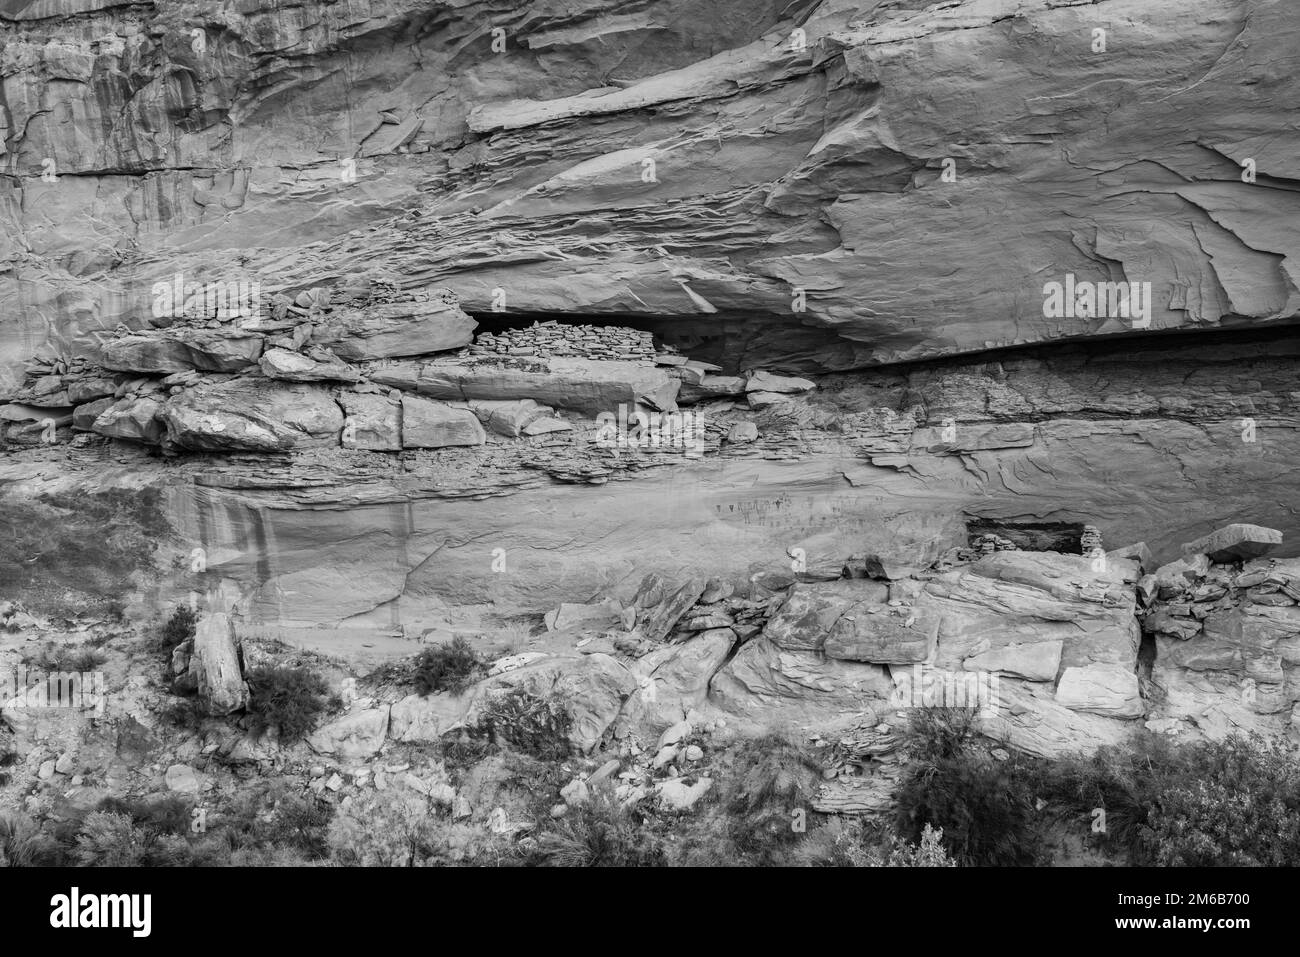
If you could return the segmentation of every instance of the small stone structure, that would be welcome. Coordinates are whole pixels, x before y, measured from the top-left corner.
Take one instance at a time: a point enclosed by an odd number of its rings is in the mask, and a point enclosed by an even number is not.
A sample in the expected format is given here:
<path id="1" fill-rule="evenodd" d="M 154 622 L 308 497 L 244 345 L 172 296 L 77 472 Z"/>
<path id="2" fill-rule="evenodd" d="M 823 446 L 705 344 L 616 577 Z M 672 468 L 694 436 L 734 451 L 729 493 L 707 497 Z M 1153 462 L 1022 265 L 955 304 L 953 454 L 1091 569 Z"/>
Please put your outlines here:
<path id="1" fill-rule="evenodd" d="M 478 335 L 468 351 L 472 355 L 503 355 L 529 357 L 573 357 L 595 359 L 652 362 L 656 359 L 652 333 L 623 327 L 607 326 L 573 325 L 551 321 L 543 323 L 538 322 L 527 328 L 508 330 L 496 334 L 485 332 Z"/>

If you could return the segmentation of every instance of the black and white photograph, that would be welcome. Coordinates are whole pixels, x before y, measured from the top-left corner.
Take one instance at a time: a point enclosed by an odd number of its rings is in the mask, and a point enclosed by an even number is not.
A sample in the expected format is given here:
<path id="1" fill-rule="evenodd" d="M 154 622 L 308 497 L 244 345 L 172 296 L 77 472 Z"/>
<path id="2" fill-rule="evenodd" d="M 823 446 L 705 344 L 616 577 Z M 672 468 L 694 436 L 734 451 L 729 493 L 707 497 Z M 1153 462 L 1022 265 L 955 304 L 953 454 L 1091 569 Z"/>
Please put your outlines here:
<path id="1" fill-rule="evenodd" d="M 425 893 L 464 880 L 506 896 L 515 870 L 668 869 L 703 894 L 721 867 L 870 894 L 912 888 L 887 914 L 926 922 L 941 898 L 1009 883 L 1045 900 L 1068 881 L 1100 880 L 1058 934 L 1090 921 L 1107 940 L 1178 929 L 1230 941 L 1269 922 L 1238 876 L 1300 862 L 1300 2 L 1265 0 L 0 0 L 0 868 L 0 888 L 46 889 L 5 923 L 159 941 L 178 885 L 292 894 L 298 876 L 342 904 L 382 880 Z"/>

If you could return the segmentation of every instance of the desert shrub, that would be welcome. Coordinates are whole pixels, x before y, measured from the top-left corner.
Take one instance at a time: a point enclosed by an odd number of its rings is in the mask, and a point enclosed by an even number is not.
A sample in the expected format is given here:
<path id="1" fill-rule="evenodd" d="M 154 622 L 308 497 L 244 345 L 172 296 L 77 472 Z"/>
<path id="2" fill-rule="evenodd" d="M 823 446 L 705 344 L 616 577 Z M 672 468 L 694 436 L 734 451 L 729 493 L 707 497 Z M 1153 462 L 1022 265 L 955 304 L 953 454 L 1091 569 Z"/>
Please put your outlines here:
<path id="1" fill-rule="evenodd" d="M 23 867 L 52 866 L 60 863 L 60 847 L 55 839 L 41 830 L 37 823 L 21 812 L 0 813 L 0 867 Z"/>
<path id="2" fill-rule="evenodd" d="M 1093 756 L 1050 763 L 1042 770 L 1040 790 L 1084 816 L 1104 811 L 1104 826 L 1097 838 L 1107 848 L 1124 852 L 1132 864 L 1148 866 L 1294 866 L 1300 863 L 1300 769 L 1294 749 L 1244 738 L 1177 746 L 1155 735 L 1137 740 L 1132 747 L 1102 749 Z"/>
<path id="3" fill-rule="evenodd" d="M 490 740 L 467 733 L 463 733 L 457 736 L 444 738 L 440 743 L 438 756 L 449 771 L 464 771 L 478 764 L 500 750 Z"/>
<path id="4" fill-rule="evenodd" d="M 723 813 L 725 832 L 735 852 L 746 864 L 778 864 L 794 845 L 803 840 L 821 768 L 817 760 L 780 734 L 770 734 L 737 743 L 716 759 L 715 779 L 720 779 L 718 802 Z M 794 827 L 796 814 L 805 820 L 805 830 Z"/>
<path id="5" fill-rule="evenodd" d="M 1031 865 L 1041 862 L 1045 847 L 1033 814 L 1034 798 L 1029 787 L 1030 775 L 1023 773 L 1016 758 L 1000 763 L 978 753 L 917 763 L 909 770 L 897 792 L 897 829 L 906 840 L 919 841 L 925 826 L 932 822 L 944 831 L 945 843 L 957 861 L 964 865 Z"/>
<path id="6" fill-rule="evenodd" d="M 861 820 L 846 820 L 837 818 L 822 827 L 813 835 L 808 848 L 802 848 L 795 858 L 801 863 L 823 866 L 852 867 L 956 867 L 956 863 L 948 854 L 942 843 L 943 832 L 925 824 L 919 844 L 903 841 L 895 836 L 875 833 L 875 827 Z"/>
<path id="7" fill-rule="evenodd" d="M 569 735 L 572 721 L 565 696 L 554 691 L 544 692 L 528 685 L 520 685 L 490 694 L 480 714 L 478 728 L 493 743 L 514 749 L 542 760 L 560 760 L 570 753 Z"/>
<path id="8" fill-rule="evenodd" d="M 413 680 L 417 693 L 421 695 L 442 691 L 459 694 L 484 670 L 482 661 L 464 638 L 457 636 L 450 643 L 426 648 L 417 657 L 414 669 Z"/>
<path id="9" fill-rule="evenodd" d="M 104 663 L 107 657 L 93 648 L 73 646 L 46 641 L 34 654 L 25 655 L 23 661 L 27 667 L 49 673 L 85 673 L 92 672 Z"/>
<path id="10" fill-rule="evenodd" d="M 0 787 L 8 784 L 11 778 L 10 774 L 6 769 L 15 765 L 19 758 L 17 752 L 8 747 L 4 742 L 0 742 Z"/>
<path id="11" fill-rule="evenodd" d="M 249 670 L 246 676 L 250 691 L 249 713 L 254 731 L 259 734 L 271 729 L 276 729 L 282 742 L 291 742 L 299 740 L 312 730 L 316 723 L 332 706 L 328 684 L 320 674 L 310 669 L 284 666 L 259 666 Z"/>
<path id="12" fill-rule="evenodd" d="M 313 798 L 287 794 L 277 802 L 269 822 L 262 823 L 254 831 L 258 843 L 291 848 L 310 858 L 321 858 L 328 854 L 328 829 L 334 814 L 334 808 L 330 803 Z"/>
<path id="13" fill-rule="evenodd" d="M 77 837 L 74 855 L 77 866 L 88 867 L 135 867 L 144 866 L 155 837 L 143 829 L 136 826 L 128 815 L 104 811 L 96 811 L 88 814 Z"/>
<path id="14" fill-rule="evenodd" d="M 159 630 L 157 641 L 158 648 L 169 656 L 177 646 L 195 637 L 198 618 L 197 612 L 188 606 L 180 605 L 175 608 L 172 613 Z"/>
<path id="15" fill-rule="evenodd" d="M 900 842 L 892 849 L 885 862 L 886 867 L 957 867 L 956 862 L 950 858 L 942 842 L 943 834 L 942 828 L 937 830 L 927 823 L 923 828 L 920 843 L 916 844 Z"/>
<path id="16" fill-rule="evenodd" d="M 999 761 L 971 746 L 973 717 L 963 709 L 918 709 L 913 712 L 906 747 L 912 759 L 896 793 L 896 828 L 900 837 L 909 842 L 920 842 L 927 824 L 939 828 L 948 851 L 961 865 L 1031 865 L 1043 861 L 1045 845 L 1035 813 L 1035 770 L 1030 760 L 1016 756 Z"/>
<path id="17" fill-rule="evenodd" d="M 159 795 L 143 798 L 124 796 L 109 796 L 100 801 L 95 810 L 104 813 L 125 816 L 136 826 L 153 835 L 164 835 L 182 836 L 189 833 L 192 819 L 192 805 L 176 795 Z"/>
<path id="18" fill-rule="evenodd" d="M 176 729 L 193 733 L 202 730 L 205 723 L 209 718 L 201 701 L 195 698 L 183 698 L 166 705 L 160 713 L 160 717 L 164 723 Z"/>
<path id="19" fill-rule="evenodd" d="M 371 866 L 410 867 L 422 865 L 440 843 L 442 828 L 430 809 L 428 800 L 408 790 L 392 789 L 378 794 L 371 802 L 357 801 L 336 813 L 328 828 L 327 841 L 332 859 L 344 866 Z"/>
<path id="20" fill-rule="evenodd" d="M 916 759 L 927 760 L 951 758 L 965 753 L 976 736 L 976 718 L 979 711 L 969 708 L 938 707 L 911 709 L 906 740 L 907 752 Z"/>
<path id="21" fill-rule="evenodd" d="M 192 819 L 190 806 L 180 798 L 171 795 L 153 798 L 107 798 L 81 821 L 72 850 L 72 858 L 79 867 L 175 867 L 214 866 L 229 863 L 230 844 L 220 836 L 192 837 L 190 828 Z"/>
<path id="22" fill-rule="evenodd" d="M 290 790 L 282 781 L 269 784 L 250 783 L 206 815 L 206 830 L 210 842 L 221 844 L 230 863 L 240 866 L 288 865 L 303 864 L 327 856 L 326 832 L 333 813 L 332 804 L 309 794 L 305 795 Z"/>
<path id="23" fill-rule="evenodd" d="M 647 826 L 633 810 L 623 808 L 608 792 L 598 791 L 587 802 L 576 808 L 572 808 L 547 831 L 538 836 L 532 851 L 533 859 L 529 862 L 548 866 L 571 867 L 631 867 L 660 866 L 666 864 L 664 842 L 653 829 Z"/>

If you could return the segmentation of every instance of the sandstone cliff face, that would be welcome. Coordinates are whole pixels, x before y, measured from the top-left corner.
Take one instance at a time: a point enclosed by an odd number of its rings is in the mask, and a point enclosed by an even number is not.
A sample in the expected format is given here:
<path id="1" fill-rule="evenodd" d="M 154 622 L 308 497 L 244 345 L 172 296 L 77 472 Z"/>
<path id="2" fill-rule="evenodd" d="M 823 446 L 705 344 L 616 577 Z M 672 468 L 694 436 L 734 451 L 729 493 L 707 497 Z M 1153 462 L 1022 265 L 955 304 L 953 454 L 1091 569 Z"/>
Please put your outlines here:
<path id="1" fill-rule="evenodd" d="M 260 281 L 263 294 L 298 292 L 381 263 L 407 284 L 450 288 L 470 314 L 632 317 L 712 346 L 729 363 L 836 369 L 1070 337 L 1131 333 L 1134 319 L 1043 317 L 1045 282 L 1150 282 L 1150 330 L 1265 323 L 1295 313 L 1295 134 L 1285 117 L 1298 91 L 1287 61 L 1294 8 L 1284 0 L 1111 0 L 1089 4 L 980 0 L 955 4 L 666 0 L 640 6 L 590 0 L 558 7 L 393 0 L 282 6 L 251 2 L 217 12 L 200 3 L 125 5 L 93 0 L 36 0 L 0 14 L 9 191 L 3 199 L 3 374 L 14 385 L 19 362 L 35 352 L 92 351 L 97 332 L 145 324 L 155 284 L 181 272 L 188 281 Z"/>
<path id="2" fill-rule="evenodd" d="M 405 2 L 151 6 L 39 0 L 0 13 L 0 63 L 11 186 L 3 211 L 0 340 L 0 503 L 138 489 L 160 493 L 170 574 L 129 596 L 137 614 L 192 597 L 318 651 L 468 634 L 496 650 L 513 623 L 556 608 L 525 672 L 594 692 L 574 744 L 588 750 L 610 729 L 669 724 L 707 706 L 748 721 L 847 728 L 864 754 L 893 747 L 878 723 L 913 665 L 1006 679 L 988 734 L 1038 755 L 1119 740 L 1143 717 L 1153 729 L 1220 736 L 1229 725 L 1285 733 L 1297 703 L 1290 567 L 1271 563 L 1300 553 L 1293 474 L 1300 452 L 1296 283 L 1290 9 L 1283 0 L 968 1 L 954 4 L 665 0 L 640 6 L 592 0 L 563 5 Z M 439 737 L 466 715 L 410 700 L 389 702 L 320 739 L 329 748 Z M 1181 557 L 1183 545 L 1234 521 L 1272 528 L 1267 564 L 1242 570 L 1206 543 L 1191 577 L 1144 589 L 1142 573 Z M 242 693 L 231 650 L 209 679 L 237 709 Z M 831 789 L 825 807 L 861 809 L 876 797 Z M 607 629 L 561 628 L 588 600 Z M 1135 547 L 1096 568 L 1088 541 Z M 1044 313 L 1053 282 L 1071 290 L 1059 316 Z M 656 441 L 625 443 L 629 412 Z M 645 681 L 663 683 L 663 699 L 636 699 Z M 1125 316 L 1107 299 L 1135 283 Z M 1139 667 L 1144 632 L 1158 666 Z M 1249 679 L 1248 705 L 1223 704 Z"/>

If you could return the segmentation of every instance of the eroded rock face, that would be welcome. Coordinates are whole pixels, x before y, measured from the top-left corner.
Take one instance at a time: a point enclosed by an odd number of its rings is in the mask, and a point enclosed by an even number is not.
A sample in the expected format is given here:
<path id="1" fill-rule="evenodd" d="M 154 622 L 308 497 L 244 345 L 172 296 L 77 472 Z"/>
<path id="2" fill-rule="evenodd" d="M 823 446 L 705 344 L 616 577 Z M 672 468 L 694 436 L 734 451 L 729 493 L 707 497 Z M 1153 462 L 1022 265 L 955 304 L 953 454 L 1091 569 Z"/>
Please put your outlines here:
<path id="1" fill-rule="evenodd" d="M 702 330 L 732 322 L 735 365 L 768 359 L 813 371 L 1067 337 L 1269 319 L 1295 312 L 1296 292 L 1288 271 L 1296 236 L 1288 194 L 1258 184 L 1296 178 L 1286 116 L 1298 81 L 1279 68 L 1290 36 L 1287 4 L 1265 0 L 1108 0 L 1106 49 L 1094 50 L 1097 14 L 1086 5 L 998 0 L 911 9 L 829 0 L 797 15 L 773 2 L 658 0 L 631 16 L 601 0 L 582 0 L 557 21 L 518 3 L 493 14 L 508 43 L 495 52 L 476 8 L 438 9 L 440 30 L 420 30 L 428 4 L 383 0 L 359 20 L 337 7 L 306 21 L 286 9 L 256 3 L 228 16 L 197 15 L 206 44 L 170 43 L 168 12 L 97 5 L 32 4 L 6 23 L 10 144 L 15 170 L 41 170 L 43 157 L 57 161 L 58 181 L 25 175 L 23 201 L 7 207 L 13 235 L 38 236 L 4 280 L 6 300 L 23 303 L 3 352 L 6 369 L 51 335 L 90 348 L 89 331 L 147 315 L 156 283 L 183 272 L 187 282 L 260 277 L 269 296 L 381 263 L 421 290 L 430 280 L 452 289 L 470 314 L 641 316 Z M 1045 282 L 1151 282 L 1149 318 L 1043 316 Z M 408 332 L 398 310 L 376 326 L 369 317 L 338 340 L 355 354 L 428 352 L 425 331 Z M 438 342 L 455 342 L 466 333 L 449 327 Z"/>
<path id="2" fill-rule="evenodd" d="M 1143 627 L 1154 635 L 1156 648 L 1150 677 L 1157 692 L 1156 726 L 1168 733 L 1217 739 L 1236 733 L 1278 734 L 1286 731 L 1300 702 L 1300 685 L 1294 669 L 1300 664 L 1300 561 L 1259 558 L 1242 563 L 1210 564 L 1177 591 L 1168 591 L 1152 601 L 1143 619 Z M 1208 539 L 1221 542 L 1213 533 Z"/>
<path id="3" fill-rule="evenodd" d="M 1003 551 L 983 558 L 972 565 L 940 575 L 928 584 L 917 603 L 941 616 L 936 666 L 957 670 L 988 670 L 1035 680 L 1054 681 L 1057 677 L 1054 661 L 1065 667 L 1109 663 L 1135 669 L 1140 634 L 1135 618 L 1136 563 L 1129 561 L 1108 562 L 1104 568 L 1089 557 L 1045 552 Z"/>

